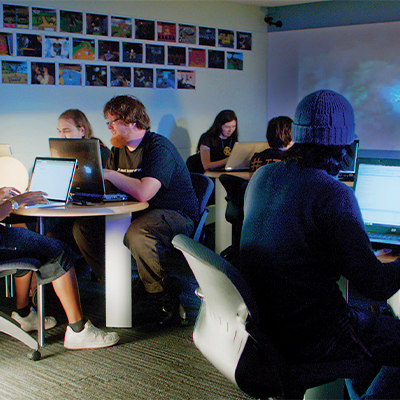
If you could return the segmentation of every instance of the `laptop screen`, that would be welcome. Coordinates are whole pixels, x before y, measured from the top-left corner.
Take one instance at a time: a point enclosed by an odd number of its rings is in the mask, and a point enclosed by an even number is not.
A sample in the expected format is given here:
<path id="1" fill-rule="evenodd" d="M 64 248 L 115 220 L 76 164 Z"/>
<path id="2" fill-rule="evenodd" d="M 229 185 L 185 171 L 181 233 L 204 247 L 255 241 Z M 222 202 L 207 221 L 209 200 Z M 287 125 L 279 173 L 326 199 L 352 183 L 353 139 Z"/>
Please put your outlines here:
<path id="1" fill-rule="evenodd" d="M 29 187 L 29 191 L 42 191 L 47 193 L 48 200 L 66 202 L 68 199 L 74 175 L 76 163 L 76 159 L 68 159 L 41 157 L 36 157 L 31 177 L 31 181 Z"/>
<path id="2" fill-rule="evenodd" d="M 382 234 L 382 237 L 370 237 L 372 241 L 384 243 L 392 243 L 397 240 L 400 245 L 400 159 L 359 158 L 357 164 L 356 177 L 354 185 L 355 194 L 359 203 L 367 232 L 370 233 Z"/>

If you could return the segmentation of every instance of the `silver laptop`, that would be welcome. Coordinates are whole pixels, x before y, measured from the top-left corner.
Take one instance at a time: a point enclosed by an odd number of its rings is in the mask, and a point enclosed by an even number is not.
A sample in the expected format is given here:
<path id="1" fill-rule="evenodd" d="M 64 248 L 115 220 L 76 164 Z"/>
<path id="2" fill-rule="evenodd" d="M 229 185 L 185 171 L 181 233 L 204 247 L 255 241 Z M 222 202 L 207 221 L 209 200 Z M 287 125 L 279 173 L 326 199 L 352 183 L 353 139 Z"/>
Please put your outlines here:
<path id="1" fill-rule="evenodd" d="M 73 158 L 77 158 L 77 167 L 72 187 L 72 196 L 74 201 L 100 202 L 111 201 L 124 201 L 128 199 L 128 195 L 124 193 L 106 193 L 101 159 L 100 142 L 98 139 L 69 139 L 49 138 L 50 154 L 52 157 Z"/>
<path id="2" fill-rule="evenodd" d="M 368 158 L 363 158 L 359 157 L 357 163 L 356 173 L 354 185 L 354 189 L 362 214 L 366 230 L 371 242 L 376 243 L 382 243 L 386 245 L 400 245 L 400 159 Z"/>
<path id="3" fill-rule="evenodd" d="M 36 157 L 34 164 L 28 189 L 30 191 L 42 191 L 48 194 L 46 197 L 49 202 L 48 204 L 40 204 L 25 206 L 25 208 L 31 208 L 54 207 L 64 206 L 68 203 L 77 162 L 76 159 L 57 158 L 45 157 Z"/>

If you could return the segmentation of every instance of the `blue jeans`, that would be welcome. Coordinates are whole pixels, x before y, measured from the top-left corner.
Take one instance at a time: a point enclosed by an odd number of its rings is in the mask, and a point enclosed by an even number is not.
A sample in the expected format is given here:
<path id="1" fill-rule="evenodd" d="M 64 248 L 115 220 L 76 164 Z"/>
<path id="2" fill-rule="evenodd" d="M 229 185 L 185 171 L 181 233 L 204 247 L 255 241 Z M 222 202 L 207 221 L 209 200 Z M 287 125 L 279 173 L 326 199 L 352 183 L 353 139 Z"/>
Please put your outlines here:
<path id="1" fill-rule="evenodd" d="M 45 284 L 53 281 L 61 276 L 71 268 L 74 264 L 76 256 L 66 244 L 58 240 L 42 235 L 38 234 L 27 229 L 14 227 L 0 227 L 0 261 L 7 261 L 22 258 L 31 258 L 38 259 L 42 265 L 36 273 L 37 279 L 40 284 Z"/>

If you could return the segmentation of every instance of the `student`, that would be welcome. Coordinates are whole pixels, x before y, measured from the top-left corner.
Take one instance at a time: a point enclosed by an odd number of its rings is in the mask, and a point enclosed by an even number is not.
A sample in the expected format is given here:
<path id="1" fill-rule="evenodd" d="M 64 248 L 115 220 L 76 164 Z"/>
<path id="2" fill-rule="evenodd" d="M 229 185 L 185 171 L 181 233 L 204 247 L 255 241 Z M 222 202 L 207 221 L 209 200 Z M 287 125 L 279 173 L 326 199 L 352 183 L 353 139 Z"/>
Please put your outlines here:
<path id="1" fill-rule="evenodd" d="M 130 96 L 118 96 L 111 99 L 104 107 L 104 116 L 107 120 L 107 125 L 112 135 L 111 142 L 113 146 L 104 174 L 105 179 L 123 192 L 128 194 L 139 201 L 148 201 L 149 208 L 140 213 L 133 214 L 133 220 L 125 235 L 124 244 L 129 248 L 136 263 L 140 279 L 139 285 L 135 285 L 135 296 L 138 300 L 141 295 L 154 294 L 159 300 L 161 319 L 157 322 L 164 324 L 181 321 L 179 316 L 181 283 L 169 275 L 171 267 L 169 254 L 173 248 L 171 241 L 179 232 L 189 236 L 193 234 L 195 223 L 198 219 L 198 201 L 191 180 L 190 174 L 177 150 L 168 139 L 150 131 L 150 119 L 143 104 L 137 98 Z M 89 225 L 82 227 L 82 238 L 95 242 L 100 230 Z M 93 252 L 89 241 L 85 249 L 89 253 Z"/>
<path id="2" fill-rule="evenodd" d="M 0 225 L 0 260 L 7 261 L 22 258 L 36 258 L 43 264 L 35 274 L 38 282 L 44 284 L 51 282 L 68 318 L 68 324 L 64 340 L 64 346 L 68 349 L 78 349 L 108 347 L 117 343 L 119 339 L 118 333 L 107 333 L 97 328 L 87 319 L 83 315 L 79 298 L 79 292 L 73 264 L 75 258 L 70 248 L 62 242 L 23 228 L 7 227 Z M 33 271 L 19 271 L 15 278 L 16 309 L 11 315 L 14 320 L 19 323 L 22 329 L 28 332 L 37 329 L 39 323 L 36 311 L 29 304 L 29 292 Z M 8 216 L 13 209 L 17 209 L 19 206 L 46 203 L 45 192 L 28 192 L 21 194 L 17 189 L 9 187 L 0 188 L 0 221 Z M 45 317 L 45 329 L 49 329 L 55 326 L 57 321 L 52 317 Z"/>
<path id="3" fill-rule="evenodd" d="M 337 282 L 342 274 L 363 295 L 376 300 L 386 300 L 400 289 L 400 259 L 384 265 L 376 258 L 365 230 L 359 206 L 352 190 L 336 179 L 346 147 L 356 139 L 353 109 L 350 104 L 342 95 L 330 90 L 320 90 L 307 95 L 297 107 L 292 128 L 293 145 L 285 154 L 284 161 L 259 168 L 250 180 L 245 196 L 244 221 L 241 239 L 241 266 L 254 292 L 261 314 L 261 329 L 265 331 L 287 360 L 292 363 L 306 363 L 353 359 L 364 357 L 377 365 L 377 375 L 358 381 L 347 381 L 351 398 L 386 399 L 400 399 L 400 321 L 371 311 L 356 309 L 347 304 L 340 291 Z"/>
<path id="4" fill-rule="evenodd" d="M 201 135 L 198 145 L 198 149 L 204 171 L 214 168 L 224 167 L 226 163 L 234 145 L 238 140 L 238 133 L 239 135 L 237 119 L 235 112 L 231 110 L 222 110 L 216 117 L 212 125 L 207 132 Z"/>
<path id="5" fill-rule="evenodd" d="M 254 154 L 250 162 L 250 173 L 254 173 L 259 167 L 277 161 L 281 160 L 283 152 L 289 148 L 293 144 L 291 134 L 291 126 L 293 121 L 290 117 L 284 116 L 280 116 L 273 118 L 269 121 L 266 134 L 267 141 L 270 147 L 259 153 Z"/>

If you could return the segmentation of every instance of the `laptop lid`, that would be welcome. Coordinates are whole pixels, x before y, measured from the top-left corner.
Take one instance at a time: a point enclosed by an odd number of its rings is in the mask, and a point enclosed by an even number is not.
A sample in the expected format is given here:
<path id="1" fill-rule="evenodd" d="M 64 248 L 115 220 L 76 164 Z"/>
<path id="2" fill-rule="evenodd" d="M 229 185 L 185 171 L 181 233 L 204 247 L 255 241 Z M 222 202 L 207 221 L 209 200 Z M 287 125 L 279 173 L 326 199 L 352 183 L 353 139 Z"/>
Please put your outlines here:
<path id="1" fill-rule="evenodd" d="M 51 202 L 67 203 L 68 202 L 75 171 L 77 161 L 74 159 L 59 158 L 43 157 L 36 157 L 32 172 L 28 191 L 42 191 L 47 193 L 47 199 Z"/>
<path id="2" fill-rule="evenodd" d="M 226 163 L 225 170 L 229 171 L 240 170 L 248 170 L 250 166 L 250 162 L 252 157 L 256 152 L 260 152 L 270 147 L 267 142 L 236 142 L 233 147 L 232 151 Z"/>
<path id="3" fill-rule="evenodd" d="M 105 191 L 101 158 L 100 143 L 99 139 L 73 139 L 49 138 L 50 153 L 51 157 L 73 158 L 77 159 L 77 166 L 71 192 L 74 194 L 81 193 L 85 194 L 104 195 Z"/>
<path id="4" fill-rule="evenodd" d="M 349 179 L 350 180 L 354 179 L 354 175 L 356 171 L 356 165 L 358 156 L 359 144 L 359 140 L 355 140 L 347 149 L 346 154 L 343 160 L 341 165 L 341 169 L 339 173 L 339 180 L 345 180 Z"/>
<path id="5" fill-rule="evenodd" d="M 354 187 L 355 194 L 359 203 L 364 221 L 366 230 L 369 235 L 372 242 L 388 244 L 400 245 L 400 159 L 368 158 L 359 157 L 357 163 Z"/>

